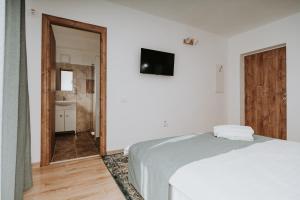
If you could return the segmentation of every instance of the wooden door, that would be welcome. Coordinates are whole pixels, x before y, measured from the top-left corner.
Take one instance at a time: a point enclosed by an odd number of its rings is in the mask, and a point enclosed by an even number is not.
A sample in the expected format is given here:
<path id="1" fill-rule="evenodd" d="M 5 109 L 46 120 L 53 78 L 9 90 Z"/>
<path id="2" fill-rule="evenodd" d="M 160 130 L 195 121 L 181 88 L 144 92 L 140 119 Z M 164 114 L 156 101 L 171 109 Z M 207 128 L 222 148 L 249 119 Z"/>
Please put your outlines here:
<path id="1" fill-rule="evenodd" d="M 55 140 L 55 106 L 56 86 L 56 43 L 52 27 L 50 24 L 49 35 L 49 49 L 50 47 L 49 54 L 49 65 L 50 75 L 49 82 L 50 80 L 50 84 L 49 106 L 49 122 L 50 140 L 49 161 L 51 161 L 54 152 Z"/>
<path id="2" fill-rule="evenodd" d="M 271 137 L 273 138 L 286 139 L 286 62 L 286 47 L 275 49 L 251 55 L 245 56 L 244 60 L 245 66 L 245 124 L 252 127 L 256 134 Z"/>

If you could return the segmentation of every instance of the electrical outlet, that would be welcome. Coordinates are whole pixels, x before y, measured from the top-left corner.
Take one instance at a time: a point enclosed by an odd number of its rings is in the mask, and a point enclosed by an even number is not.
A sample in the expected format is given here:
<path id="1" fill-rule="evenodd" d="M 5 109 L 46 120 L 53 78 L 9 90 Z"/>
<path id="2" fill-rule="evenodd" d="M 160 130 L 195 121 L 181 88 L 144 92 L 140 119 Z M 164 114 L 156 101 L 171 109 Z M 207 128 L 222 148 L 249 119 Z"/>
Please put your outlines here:
<path id="1" fill-rule="evenodd" d="M 168 123 L 165 119 L 163 122 L 163 127 L 168 127 Z"/>

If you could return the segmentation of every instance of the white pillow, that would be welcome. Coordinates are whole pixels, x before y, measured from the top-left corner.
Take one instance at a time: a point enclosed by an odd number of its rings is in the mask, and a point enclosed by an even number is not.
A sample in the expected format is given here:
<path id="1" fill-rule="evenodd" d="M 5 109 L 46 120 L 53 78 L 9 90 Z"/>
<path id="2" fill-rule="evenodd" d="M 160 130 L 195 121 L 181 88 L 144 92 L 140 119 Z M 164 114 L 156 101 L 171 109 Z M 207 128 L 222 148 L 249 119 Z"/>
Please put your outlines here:
<path id="1" fill-rule="evenodd" d="M 222 125 L 218 126 L 215 126 L 214 129 L 214 135 L 217 137 L 226 138 L 232 140 L 238 140 L 249 141 L 253 141 L 254 139 L 253 137 L 254 131 L 251 127 L 247 126 L 233 125 Z"/>

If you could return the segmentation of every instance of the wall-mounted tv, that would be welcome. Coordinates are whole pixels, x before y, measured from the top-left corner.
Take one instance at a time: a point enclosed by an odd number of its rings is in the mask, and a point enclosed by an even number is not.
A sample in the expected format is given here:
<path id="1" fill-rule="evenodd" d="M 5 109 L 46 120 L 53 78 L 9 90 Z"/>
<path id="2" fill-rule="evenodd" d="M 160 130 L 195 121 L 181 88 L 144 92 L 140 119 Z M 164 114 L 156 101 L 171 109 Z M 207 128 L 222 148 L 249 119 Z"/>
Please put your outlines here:
<path id="1" fill-rule="evenodd" d="M 163 52 L 149 49 L 141 48 L 141 56 L 140 69 L 140 73 L 161 75 L 172 76 L 174 75 L 174 64 L 175 54 L 171 53 Z"/>

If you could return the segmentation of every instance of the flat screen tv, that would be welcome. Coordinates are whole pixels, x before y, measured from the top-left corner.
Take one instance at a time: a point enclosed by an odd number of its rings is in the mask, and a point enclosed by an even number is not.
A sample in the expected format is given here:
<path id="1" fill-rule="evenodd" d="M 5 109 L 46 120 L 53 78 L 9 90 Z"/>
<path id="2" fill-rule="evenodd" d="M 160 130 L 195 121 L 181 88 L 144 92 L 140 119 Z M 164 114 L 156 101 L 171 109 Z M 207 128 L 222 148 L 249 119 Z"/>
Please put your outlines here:
<path id="1" fill-rule="evenodd" d="M 142 48 L 141 49 L 141 56 L 140 69 L 140 73 L 161 75 L 172 76 L 174 75 L 174 61 L 175 55 L 172 53 L 163 52 L 159 51 Z"/>

